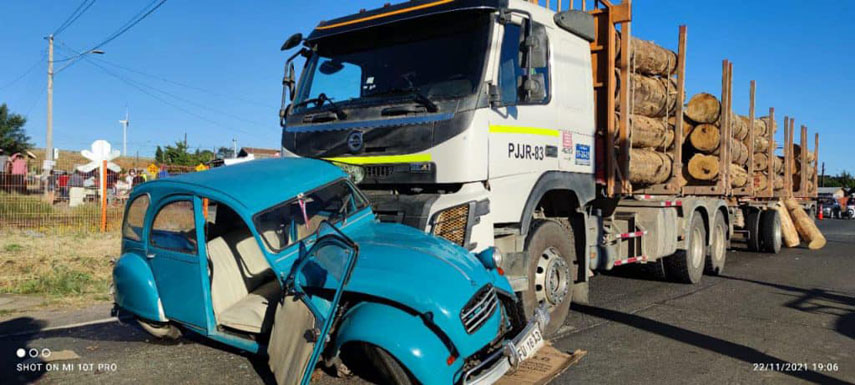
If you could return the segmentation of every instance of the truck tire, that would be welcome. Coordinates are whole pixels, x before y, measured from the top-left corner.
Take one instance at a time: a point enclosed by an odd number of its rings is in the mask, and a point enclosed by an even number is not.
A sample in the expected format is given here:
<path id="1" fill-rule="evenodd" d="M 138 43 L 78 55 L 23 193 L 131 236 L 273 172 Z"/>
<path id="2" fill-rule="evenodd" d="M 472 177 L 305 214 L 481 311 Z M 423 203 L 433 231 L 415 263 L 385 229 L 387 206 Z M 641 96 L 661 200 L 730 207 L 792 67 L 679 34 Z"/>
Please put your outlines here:
<path id="1" fill-rule="evenodd" d="M 139 325 L 149 334 L 159 339 L 170 340 L 175 340 L 181 337 L 181 331 L 176 326 L 169 323 L 156 323 L 137 317 L 136 320 Z"/>
<path id="2" fill-rule="evenodd" d="M 523 307 L 527 318 L 532 316 L 536 307 L 544 304 L 549 312 L 550 320 L 543 333 L 548 337 L 555 334 L 564 323 L 570 308 L 573 284 L 577 275 L 576 254 L 572 229 L 566 228 L 557 222 L 548 220 L 537 220 L 533 222 L 527 238 L 525 250 L 529 257 L 528 267 L 529 289 L 523 292 Z"/>
<path id="3" fill-rule="evenodd" d="M 760 211 L 751 209 L 745 217 L 745 227 L 748 233 L 746 241 L 747 245 L 749 251 L 756 252 L 761 251 L 760 220 Z"/>
<path id="4" fill-rule="evenodd" d="M 706 259 L 705 268 L 705 273 L 712 275 L 721 275 L 724 270 L 726 260 L 727 248 L 727 233 L 728 229 L 722 214 L 717 214 L 710 232 L 710 243 L 709 252 Z"/>
<path id="5" fill-rule="evenodd" d="M 368 344 L 364 344 L 365 354 L 371 364 L 377 371 L 380 378 L 380 383 L 386 384 L 403 385 L 409 385 L 417 383 L 410 374 L 408 370 L 395 358 L 385 350 L 377 346 Z"/>
<path id="6" fill-rule="evenodd" d="M 782 235 L 780 214 L 775 210 L 766 210 L 762 212 L 760 219 L 760 231 L 762 251 L 774 254 L 778 254 L 780 252 L 782 244 Z"/>
<path id="7" fill-rule="evenodd" d="M 696 284 L 700 282 L 703 274 L 706 251 L 706 230 L 702 219 L 699 214 L 694 214 L 692 220 L 688 229 L 685 243 L 686 247 L 685 250 L 679 250 L 673 255 L 665 259 L 667 275 L 674 278 L 677 282 Z"/>

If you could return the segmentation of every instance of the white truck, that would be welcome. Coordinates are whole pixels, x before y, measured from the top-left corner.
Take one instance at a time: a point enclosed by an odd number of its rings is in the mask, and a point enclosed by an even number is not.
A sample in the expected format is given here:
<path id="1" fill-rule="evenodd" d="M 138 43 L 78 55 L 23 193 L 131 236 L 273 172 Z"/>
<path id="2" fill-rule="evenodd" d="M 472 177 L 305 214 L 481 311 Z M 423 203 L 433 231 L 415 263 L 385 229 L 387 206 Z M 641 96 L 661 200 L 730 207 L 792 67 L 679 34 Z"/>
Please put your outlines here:
<path id="1" fill-rule="evenodd" d="M 573 301 L 587 301 L 587 280 L 596 271 L 631 263 L 645 263 L 658 275 L 687 283 L 699 283 L 704 272 L 721 273 L 732 234 L 742 232 L 762 250 L 777 251 L 780 247 L 780 218 L 750 194 L 732 194 L 722 175 L 724 188 L 706 187 L 693 189 L 670 183 L 634 192 L 628 180 L 630 129 L 627 114 L 617 117 L 616 111 L 629 111 L 629 87 L 619 87 L 620 79 L 629 79 L 628 46 L 632 4 L 597 1 L 595 9 L 554 11 L 523 0 L 415 0 L 322 22 L 306 37 L 297 33 L 282 45 L 283 52 L 299 48 L 286 62 L 281 116 L 283 148 L 293 154 L 357 166 L 361 171 L 360 188 L 367 193 L 381 220 L 399 222 L 436 234 L 472 251 L 495 246 L 503 253 L 502 270 L 510 278 L 528 316 L 542 302 L 550 310 L 552 321 L 546 333 L 557 333 Z M 681 29 L 677 99 L 683 100 L 685 29 Z M 299 79 L 295 77 L 294 61 L 299 58 L 305 61 Z M 678 156 L 683 138 L 678 135 L 676 149 Z M 723 83 L 723 101 L 731 86 Z M 675 132 L 683 132 L 680 118 Z"/>

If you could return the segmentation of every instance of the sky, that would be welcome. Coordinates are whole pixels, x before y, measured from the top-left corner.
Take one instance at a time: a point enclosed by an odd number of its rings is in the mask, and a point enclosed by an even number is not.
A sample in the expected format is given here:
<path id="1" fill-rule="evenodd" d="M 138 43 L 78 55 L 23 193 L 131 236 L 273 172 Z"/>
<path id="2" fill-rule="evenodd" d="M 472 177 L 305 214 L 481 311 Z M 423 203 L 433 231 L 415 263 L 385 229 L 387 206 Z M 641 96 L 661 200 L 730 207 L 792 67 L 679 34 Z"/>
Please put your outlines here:
<path id="1" fill-rule="evenodd" d="M 129 111 L 128 153 L 151 157 L 156 147 L 186 139 L 191 148 L 212 149 L 230 145 L 279 148 L 281 130 L 277 122 L 285 55 L 278 48 L 294 32 L 308 33 L 319 21 L 381 6 L 385 1 L 353 0 L 205 1 L 169 0 L 136 26 L 101 48 L 106 53 L 75 62 L 54 76 L 54 147 L 70 150 L 87 149 L 93 140 L 106 139 L 119 149 L 123 140 L 120 119 Z M 849 98 L 855 85 L 855 44 L 847 28 L 855 13 L 855 2 L 836 2 L 832 9 L 821 9 L 814 3 L 802 1 L 731 1 L 639 0 L 633 3 L 632 34 L 676 50 L 679 24 L 688 25 L 687 72 L 686 83 L 688 95 L 703 91 L 720 94 L 722 58 L 734 62 L 734 111 L 748 114 L 749 80 L 757 80 L 757 116 L 765 115 L 771 105 L 776 108 L 776 117 L 793 116 L 797 127 L 807 125 L 812 149 L 814 132 L 820 132 L 820 161 L 825 163 L 827 175 L 855 168 L 847 154 L 853 146 L 849 114 L 855 106 Z M 82 0 L 0 0 L 0 102 L 28 118 L 26 130 L 38 147 L 44 147 L 46 127 L 47 37 L 80 5 Z M 56 61 L 89 49 L 120 28 L 153 0 L 97 0 L 80 18 L 56 36 Z"/>

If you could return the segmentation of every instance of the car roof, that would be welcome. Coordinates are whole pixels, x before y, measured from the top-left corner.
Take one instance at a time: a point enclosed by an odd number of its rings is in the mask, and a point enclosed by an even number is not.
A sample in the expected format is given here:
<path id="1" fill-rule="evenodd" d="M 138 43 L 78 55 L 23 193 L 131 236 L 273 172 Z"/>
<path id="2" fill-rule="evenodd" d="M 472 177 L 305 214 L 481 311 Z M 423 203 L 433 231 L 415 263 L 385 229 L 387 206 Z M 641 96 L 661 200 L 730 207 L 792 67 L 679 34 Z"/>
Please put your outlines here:
<path id="1" fill-rule="evenodd" d="M 216 193 L 223 194 L 238 202 L 253 214 L 292 198 L 301 193 L 307 192 L 335 180 L 347 176 L 343 171 L 329 162 L 306 158 L 276 158 L 255 160 L 230 166 L 220 167 L 204 171 L 162 178 L 140 185 L 133 195 L 148 193 L 162 194 L 166 192 L 192 192 L 213 198 Z"/>

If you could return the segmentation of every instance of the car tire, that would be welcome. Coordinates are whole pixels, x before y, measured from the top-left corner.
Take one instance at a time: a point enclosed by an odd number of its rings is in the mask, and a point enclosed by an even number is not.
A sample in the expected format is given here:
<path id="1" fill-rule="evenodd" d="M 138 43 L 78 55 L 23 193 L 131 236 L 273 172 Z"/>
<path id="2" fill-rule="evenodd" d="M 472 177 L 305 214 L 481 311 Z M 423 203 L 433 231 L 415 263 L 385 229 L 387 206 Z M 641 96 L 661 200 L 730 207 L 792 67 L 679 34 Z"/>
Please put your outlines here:
<path id="1" fill-rule="evenodd" d="M 782 245 L 782 237 L 781 220 L 780 215 L 777 210 L 766 210 L 761 213 L 760 232 L 761 237 L 762 251 L 774 254 L 778 254 L 780 252 Z"/>
<path id="2" fill-rule="evenodd" d="M 398 385 L 410 385 L 418 383 L 409 372 L 398 360 L 385 350 L 375 345 L 365 344 L 364 347 L 366 357 L 371 364 L 377 371 L 377 373 L 380 377 L 380 383 Z"/>
<path id="3" fill-rule="evenodd" d="M 710 232 L 710 240 L 709 251 L 707 256 L 704 270 L 707 275 L 722 275 L 725 266 L 727 250 L 727 235 L 728 229 L 722 214 L 717 214 Z"/>
<path id="4" fill-rule="evenodd" d="M 169 323 L 162 323 L 149 321 L 138 317 L 137 316 L 136 321 L 146 332 L 159 339 L 171 340 L 175 340 L 181 337 L 181 332 L 179 328 Z"/>
<path id="5" fill-rule="evenodd" d="M 745 227 L 748 233 L 748 237 L 746 241 L 747 245 L 749 251 L 756 252 L 761 251 L 760 222 L 760 211 L 758 210 L 750 209 L 745 218 Z"/>
<path id="6" fill-rule="evenodd" d="M 536 308 L 544 303 L 550 315 L 550 321 L 543 331 L 546 338 L 555 335 L 564 323 L 569 311 L 572 300 L 572 289 L 577 273 L 576 254 L 573 230 L 555 221 L 547 220 L 534 220 L 526 241 L 525 251 L 528 255 L 528 269 L 529 289 L 523 292 L 523 305 L 526 318 L 532 317 Z"/>
<path id="7" fill-rule="evenodd" d="M 700 282 L 703 274 L 706 251 L 706 230 L 702 219 L 698 213 L 694 214 L 688 229 L 685 243 L 686 247 L 685 250 L 679 250 L 673 255 L 665 259 L 667 275 L 674 278 L 678 282 L 696 284 Z"/>

